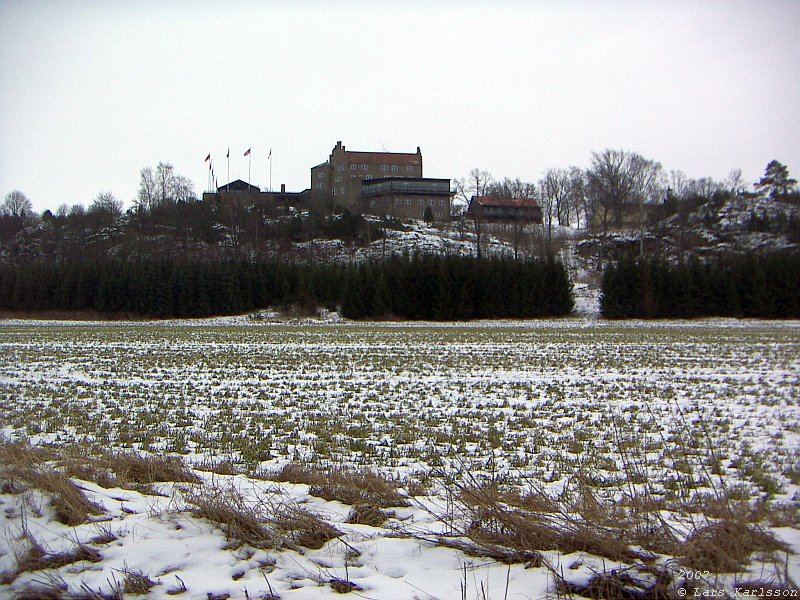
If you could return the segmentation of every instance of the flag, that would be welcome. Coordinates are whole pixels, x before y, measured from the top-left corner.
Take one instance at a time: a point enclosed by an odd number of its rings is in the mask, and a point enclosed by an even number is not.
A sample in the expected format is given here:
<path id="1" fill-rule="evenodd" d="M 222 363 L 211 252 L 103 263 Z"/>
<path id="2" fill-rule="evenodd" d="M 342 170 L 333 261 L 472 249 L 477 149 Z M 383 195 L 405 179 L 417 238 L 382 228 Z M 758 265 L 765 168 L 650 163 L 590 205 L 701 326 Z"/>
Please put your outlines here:
<path id="1" fill-rule="evenodd" d="M 244 154 L 244 156 L 249 156 L 251 153 L 251 149 L 249 148 Z"/>
<path id="2" fill-rule="evenodd" d="M 226 158 L 229 158 L 229 151 L 230 153 L 229 147 L 226 155 Z"/>
<path id="3" fill-rule="evenodd" d="M 271 158 L 272 149 L 270 148 L 268 156 L 268 159 L 272 159 Z"/>
<path id="4" fill-rule="evenodd" d="M 209 153 L 204 162 L 209 162 L 211 159 L 211 154 Z"/>

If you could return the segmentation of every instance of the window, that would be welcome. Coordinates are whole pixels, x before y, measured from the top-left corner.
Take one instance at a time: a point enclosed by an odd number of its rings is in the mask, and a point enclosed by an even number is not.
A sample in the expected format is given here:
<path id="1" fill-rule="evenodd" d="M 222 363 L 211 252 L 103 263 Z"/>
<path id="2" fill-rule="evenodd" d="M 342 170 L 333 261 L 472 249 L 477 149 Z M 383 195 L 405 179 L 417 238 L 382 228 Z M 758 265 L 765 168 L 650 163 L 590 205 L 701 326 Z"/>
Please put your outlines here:
<path id="1" fill-rule="evenodd" d="M 344 171 L 344 165 L 338 165 L 337 167 L 337 171 Z"/>
<path id="2" fill-rule="evenodd" d="M 411 200 L 412 199 L 408 198 L 405 200 L 405 204 L 408 206 L 412 205 L 411 204 Z"/>
<path id="3" fill-rule="evenodd" d="M 371 201 L 370 202 L 370 206 L 371 208 L 375 208 L 375 201 L 373 200 Z"/>
<path id="4" fill-rule="evenodd" d="M 431 198 L 430 200 L 429 198 L 429 205 L 432 206 L 430 207 L 435 206 L 435 199 Z"/>
<path id="5" fill-rule="evenodd" d="M 320 171 L 317 173 L 317 177 L 320 178 L 325 178 L 326 174 L 324 171 Z"/>
<path id="6" fill-rule="evenodd" d="M 419 201 L 418 200 L 420 206 L 423 206 L 425 202 L 424 203 L 424 198 L 420 198 Z"/>
<path id="7" fill-rule="evenodd" d="M 344 195 L 345 193 L 345 187 L 343 186 L 339 189 L 341 190 L 341 194 Z"/>
<path id="8" fill-rule="evenodd" d="M 408 165 L 406 168 L 406 171 L 409 172 L 413 172 L 414 168 L 412 165 Z"/>
<path id="9" fill-rule="evenodd" d="M 399 198 L 395 198 L 394 204 L 399 207 L 401 204 L 401 200 Z"/>
<path id="10" fill-rule="evenodd" d="M 366 180 L 370 180 L 374 177 L 371 175 L 365 175 L 364 178 Z"/>
<path id="11" fill-rule="evenodd" d="M 444 199 L 440 199 L 439 201 L 439 205 L 440 207 L 445 206 L 445 201 Z"/>
<path id="12" fill-rule="evenodd" d="M 338 176 L 335 178 L 335 182 L 337 183 L 341 183 L 342 178 L 340 177 L 342 176 Z"/>
<path id="13" fill-rule="evenodd" d="M 337 195 L 337 191 L 336 188 L 333 188 L 332 191 L 332 195 L 335 196 Z"/>
<path id="14" fill-rule="evenodd" d="M 392 165 L 391 169 L 394 173 L 395 172 L 399 171 L 399 166 L 397 165 Z"/>
<path id="15" fill-rule="evenodd" d="M 388 165 L 381 165 L 381 171 L 388 171 Z"/>
<path id="16" fill-rule="evenodd" d="M 362 171 L 367 171 L 368 169 L 368 165 L 366 164 L 362 164 L 361 167 Z"/>
<path id="17" fill-rule="evenodd" d="M 358 170 L 357 169 L 357 165 L 353 164 L 351 164 L 350 167 L 352 171 Z"/>

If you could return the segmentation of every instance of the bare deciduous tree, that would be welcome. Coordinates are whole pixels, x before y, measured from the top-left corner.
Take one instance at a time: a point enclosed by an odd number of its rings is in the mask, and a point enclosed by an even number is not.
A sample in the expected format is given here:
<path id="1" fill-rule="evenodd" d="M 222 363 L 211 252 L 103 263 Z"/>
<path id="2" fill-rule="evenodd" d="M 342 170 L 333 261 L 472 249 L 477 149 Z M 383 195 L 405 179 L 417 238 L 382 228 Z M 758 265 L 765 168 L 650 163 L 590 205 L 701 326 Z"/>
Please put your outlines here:
<path id="1" fill-rule="evenodd" d="M 456 194 L 457 198 L 467 203 L 468 208 L 473 196 L 486 196 L 493 178 L 488 171 L 482 170 L 474 167 L 466 178 L 455 180 Z M 476 254 L 479 259 L 482 254 L 481 246 L 483 230 L 483 225 L 480 211 L 474 210 L 468 213 L 473 222 L 476 238 Z"/>
<path id="2" fill-rule="evenodd" d="M 160 162 L 154 171 L 150 166 L 142 169 L 139 189 L 135 205 L 137 209 L 151 210 L 169 203 L 184 202 L 191 202 L 196 200 L 192 182 L 184 176 L 175 174 L 173 166 L 168 163 Z"/>
<path id="3" fill-rule="evenodd" d="M 587 172 L 587 192 L 592 206 L 593 220 L 599 221 L 602 231 L 605 251 L 608 229 L 612 223 L 618 227 L 622 226 L 626 215 L 638 208 L 639 224 L 643 235 L 644 211 L 645 204 L 654 202 L 661 196 L 663 188 L 663 177 L 660 163 L 646 159 L 637 153 L 607 149 L 601 153 L 593 153 L 592 165 Z M 603 257 L 601 252 L 599 267 L 603 262 Z M 641 236 L 640 250 L 644 242 Z"/>
<path id="4" fill-rule="evenodd" d="M 663 197 L 665 186 L 665 179 L 661 163 L 646 159 L 639 154 L 632 154 L 630 158 L 630 165 L 633 182 L 633 197 L 639 204 L 640 209 L 639 214 L 639 250 L 640 256 L 644 256 L 644 241 L 646 220 L 645 205 L 658 203 Z"/>
<path id="5" fill-rule="evenodd" d="M 586 178 L 583 170 L 574 166 L 569 169 L 570 187 L 570 193 L 568 205 L 568 209 L 565 214 L 567 224 L 572 226 L 571 214 L 574 214 L 574 222 L 576 227 L 580 228 L 581 218 L 581 213 L 583 213 L 583 217 L 586 227 L 588 227 L 589 215 L 589 209 L 586 191 Z"/>
<path id="6" fill-rule="evenodd" d="M 89 207 L 89 213 L 102 213 L 117 218 L 122 215 L 122 202 L 116 198 L 111 192 L 100 192 Z"/>
<path id="7" fill-rule="evenodd" d="M 0 213 L 23 218 L 28 217 L 33 215 L 33 208 L 32 203 L 24 193 L 18 190 L 13 190 L 6 195 Z"/>
<path id="8" fill-rule="evenodd" d="M 140 184 L 135 203 L 135 208 L 140 211 L 152 209 L 156 205 L 157 191 L 157 184 L 155 176 L 151 167 L 144 167 L 140 173 Z"/>
<path id="9" fill-rule="evenodd" d="M 570 195 L 570 179 L 569 172 L 564 169 L 548 169 L 539 182 L 539 198 L 542 210 L 543 222 L 547 232 L 547 252 L 551 253 L 553 220 L 557 220 L 560 226 L 562 222 L 562 214 L 569 201 Z"/>

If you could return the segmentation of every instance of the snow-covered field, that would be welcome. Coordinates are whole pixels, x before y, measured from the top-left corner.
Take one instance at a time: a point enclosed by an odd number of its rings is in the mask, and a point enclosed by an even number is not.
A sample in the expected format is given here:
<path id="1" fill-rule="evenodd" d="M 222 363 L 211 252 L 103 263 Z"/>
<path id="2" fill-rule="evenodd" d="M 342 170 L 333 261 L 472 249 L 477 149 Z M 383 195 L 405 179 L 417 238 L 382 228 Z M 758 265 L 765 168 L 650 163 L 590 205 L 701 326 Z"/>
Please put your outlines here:
<path id="1" fill-rule="evenodd" d="M 728 321 L 621 323 L 579 319 L 525 322 L 355 324 L 338 322 L 288 324 L 266 319 L 233 318 L 190 322 L 118 323 L 52 323 L 9 321 L 0 323 L 0 427 L 8 442 L 25 436 L 36 448 L 50 444 L 92 457 L 111 450 L 178 456 L 195 470 L 201 482 L 157 482 L 150 487 L 102 485 L 88 476 L 71 478 L 99 508 L 78 525 L 59 524 L 47 490 L 5 471 L 1 482 L 0 597 L 36 588 L 111 592 L 139 574 L 156 583 L 148 597 L 323 598 L 346 592 L 365 598 L 536 598 L 567 593 L 556 579 L 583 585 L 597 572 L 642 563 L 673 566 L 675 595 L 683 569 L 706 571 L 695 549 L 721 518 L 719 507 L 749 508 L 745 538 L 768 531 L 786 544 L 776 555 L 756 545 L 742 566 L 704 573 L 702 589 L 734 591 L 743 581 L 785 585 L 800 581 L 798 506 L 800 499 L 800 322 Z M 565 528 L 584 523 L 589 500 L 620 521 L 601 526 L 610 537 L 628 535 L 627 519 L 639 511 L 648 515 L 630 523 L 669 528 L 685 553 L 658 551 L 635 536 L 627 542 L 634 553 L 615 560 L 594 545 L 528 543 L 535 554 L 499 563 L 497 553 L 481 556 L 477 550 L 508 546 L 507 541 L 487 540 L 488 522 L 470 499 L 473 489 L 494 491 L 513 515 L 543 515 L 510 499 L 536 497 L 566 508 L 544 511 Z M 384 507 L 388 521 L 373 525 L 355 522 L 353 504 L 319 497 L 319 485 L 272 479 L 287 464 L 330 473 L 331 466 L 382 474 L 395 484 L 407 505 Z M 197 511 L 200 498 L 226 498 L 274 529 L 271 515 L 295 511 L 320 519 L 342 533 L 315 549 L 282 532 L 279 543 L 238 542 L 228 529 Z M 96 553 L 64 565 L 20 570 L 20 561 L 36 543 L 47 558 L 82 546 Z M 507 535 L 507 523 L 492 533 Z M 657 508 L 642 508 L 642 497 Z"/>

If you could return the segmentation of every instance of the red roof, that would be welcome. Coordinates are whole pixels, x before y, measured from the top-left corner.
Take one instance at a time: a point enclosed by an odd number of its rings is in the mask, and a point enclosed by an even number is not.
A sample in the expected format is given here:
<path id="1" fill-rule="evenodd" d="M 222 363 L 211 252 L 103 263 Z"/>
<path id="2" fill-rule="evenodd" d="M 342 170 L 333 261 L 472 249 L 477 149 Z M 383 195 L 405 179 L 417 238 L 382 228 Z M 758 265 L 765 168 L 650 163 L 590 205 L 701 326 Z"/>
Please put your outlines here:
<path id="1" fill-rule="evenodd" d="M 537 201 L 532 198 L 513 198 L 494 196 L 474 196 L 472 199 L 477 201 L 479 205 L 483 206 L 502 207 L 525 208 L 538 208 L 539 206 Z"/>

